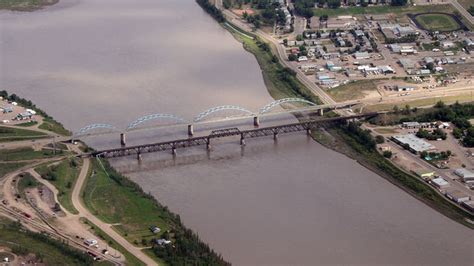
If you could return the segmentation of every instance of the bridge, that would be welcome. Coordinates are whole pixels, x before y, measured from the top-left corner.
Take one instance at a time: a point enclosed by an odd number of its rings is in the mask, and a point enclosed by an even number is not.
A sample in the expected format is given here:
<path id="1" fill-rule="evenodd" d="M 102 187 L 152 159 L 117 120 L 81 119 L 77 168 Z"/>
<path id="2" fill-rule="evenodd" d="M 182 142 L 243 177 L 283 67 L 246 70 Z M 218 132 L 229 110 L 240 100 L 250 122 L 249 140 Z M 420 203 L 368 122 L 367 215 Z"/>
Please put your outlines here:
<path id="1" fill-rule="evenodd" d="M 143 116 L 129 123 L 125 129 L 120 129 L 110 124 L 104 123 L 98 123 L 85 126 L 74 133 L 72 139 L 75 140 L 86 137 L 107 134 L 120 134 L 120 142 L 122 146 L 126 146 L 126 135 L 132 132 L 157 127 L 187 125 L 187 132 L 189 137 L 194 136 L 194 126 L 209 123 L 209 118 L 217 113 L 226 112 L 238 113 L 239 115 L 218 120 L 213 120 L 212 122 L 248 119 L 253 119 L 253 123 L 255 127 L 260 127 L 260 118 L 274 116 L 284 113 L 288 114 L 314 112 L 316 111 L 322 116 L 325 110 L 330 110 L 350 107 L 358 103 L 357 101 L 346 103 L 319 105 L 304 99 L 296 98 L 284 98 L 272 102 L 260 108 L 257 112 L 251 111 L 245 108 L 235 105 L 225 105 L 213 107 L 198 114 L 191 120 L 185 119 L 173 114 L 161 113 L 156 113 Z M 297 103 L 307 105 L 306 107 L 290 109 L 284 109 L 283 111 L 275 112 L 275 108 L 290 103 Z M 154 120 L 158 120 L 161 124 L 158 126 L 147 127 L 143 126 Z M 162 124 L 165 120 L 166 125 Z"/>
<path id="2" fill-rule="evenodd" d="M 100 157 L 109 158 L 136 155 L 137 159 L 141 160 L 142 154 L 170 150 L 174 156 L 176 154 L 178 149 L 200 146 L 205 146 L 209 151 L 211 148 L 211 140 L 214 139 L 236 136 L 240 136 L 240 145 L 245 145 L 245 140 L 247 139 L 268 136 L 272 136 L 276 139 L 279 134 L 283 134 L 295 132 L 305 131 L 309 134 L 312 129 L 323 123 L 354 120 L 376 116 L 379 113 L 369 113 L 363 114 L 341 117 L 325 118 L 294 123 L 268 127 L 265 127 L 241 131 L 237 128 L 229 128 L 212 131 L 208 136 L 193 137 L 149 144 L 126 147 L 96 151 L 82 155 L 88 157 Z"/>

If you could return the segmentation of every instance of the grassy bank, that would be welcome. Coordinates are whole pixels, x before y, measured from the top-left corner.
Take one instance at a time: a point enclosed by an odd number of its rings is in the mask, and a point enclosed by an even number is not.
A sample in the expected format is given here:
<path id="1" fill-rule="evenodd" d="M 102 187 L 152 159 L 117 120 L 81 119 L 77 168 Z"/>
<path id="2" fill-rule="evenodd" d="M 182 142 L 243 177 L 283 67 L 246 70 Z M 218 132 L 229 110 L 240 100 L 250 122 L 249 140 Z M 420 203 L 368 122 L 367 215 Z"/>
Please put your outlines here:
<path id="1" fill-rule="evenodd" d="M 22 140 L 27 140 L 43 138 L 47 137 L 48 136 L 44 133 L 32 130 L 0 126 L 0 142 L 8 142 Z"/>
<path id="2" fill-rule="evenodd" d="M 166 263 L 181 265 L 189 264 L 200 265 L 223 265 L 228 264 L 205 244 L 199 240 L 198 236 L 182 224 L 179 216 L 170 212 L 167 207 L 161 205 L 150 195 L 146 194 L 139 186 L 115 171 L 106 161 L 102 161 L 106 170 L 101 165 L 98 161 L 93 161 L 90 175 L 87 179 L 82 194 L 85 205 L 92 213 L 105 222 L 119 225 L 114 226 L 115 230 L 136 246 L 145 247 L 153 246 L 151 240 L 159 238 L 166 238 L 172 240 L 174 248 L 170 245 L 153 247 L 153 254 Z M 158 226 L 161 230 L 158 234 L 154 234 L 149 230 L 149 226 Z"/>
<path id="3" fill-rule="evenodd" d="M 43 7 L 53 5 L 60 1 L 58 0 L 0 0 L 0 10 L 24 11 L 32 11 L 43 8 Z"/>
<path id="4" fill-rule="evenodd" d="M 396 105 L 399 109 L 403 109 L 407 104 L 411 107 L 422 107 L 431 106 L 435 105 L 438 101 L 442 101 L 447 104 L 451 104 L 457 102 L 461 103 L 472 102 L 473 99 L 471 94 L 462 94 L 464 95 L 449 96 L 441 97 L 437 97 L 408 101 L 398 103 L 390 104 L 381 104 L 371 105 L 364 108 L 364 112 L 387 111 L 392 111 Z"/>
<path id="5" fill-rule="evenodd" d="M 48 158 L 53 157 L 57 155 L 62 155 L 67 153 L 61 150 L 56 151 L 56 155 L 53 150 L 45 149 L 41 149 L 43 150 L 36 151 L 31 148 L 27 148 L 10 149 L 4 150 L 0 150 L 0 161 L 13 161 L 32 160 L 37 159 Z"/>
<path id="6" fill-rule="evenodd" d="M 43 165 L 35 169 L 43 178 L 47 180 L 52 184 L 58 189 L 58 199 L 61 205 L 70 212 L 74 214 L 78 213 L 74 206 L 73 207 L 71 196 L 74 185 L 79 174 L 82 163 L 80 159 L 75 158 L 71 158 L 61 162 L 59 164 L 50 166 L 46 165 Z"/>
<path id="7" fill-rule="evenodd" d="M 452 219 L 471 228 L 474 228 L 473 224 L 467 222 L 465 218 L 474 220 L 474 216 L 469 214 L 458 207 L 454 205 L 427 184 L 409 173 L 403 171 L 386 159 L 373 148 L 369 148 L 366 141 L 361 139 L 358 134 L 349 129 L 349 127 L 344 125 L 333 125 L 327 127 L 326 131 L 330 134 L 330 138 L 321 138 L 321 133 L 313 132 L 313 137 L 328 148 L 333 149 L 346 155 L 356 160 L 362 165 L 386 179 L 392 183 L 439 212 Z"/>
<path id="8" fill-rule="evenodd" d="M 19 169 L 24 166 L 26 165 L 26 163 L 22 163 L 12 162 L 10 163 L 0 163 L 0 178 L 2 177 L 8 173 L 12 172 Z"/>
<path id="9" fill-rule="evenodd" d="M 317 96 L 316 96 L 297 79 L 296 74 L 293 70 L 284 67 L 279 63 L 278 59 L 271 51 L 270 45 L 257 37 L 253 39 L 230 27 L 225 26 L 234 36 L 238 40 L 243 43 L 244 48 L 255 56 L 261 69 L 265 84 L 270 94 L 274 99 L 278 99 L 292 97 L 302 98 L 317 103 L 322 103 Z"/>
<path id="10" fill-rule="evenodd" d="M 8 246 L 16 255 L 24 255 L 32 253 L 46 265 L 92 265 L 93 263 L 91 257 L 56 240 L 50 238 L 43 234 L 35 233 L 25 230 L 20 224 L 4 219 L 0 219 L 0 246 Z"/>

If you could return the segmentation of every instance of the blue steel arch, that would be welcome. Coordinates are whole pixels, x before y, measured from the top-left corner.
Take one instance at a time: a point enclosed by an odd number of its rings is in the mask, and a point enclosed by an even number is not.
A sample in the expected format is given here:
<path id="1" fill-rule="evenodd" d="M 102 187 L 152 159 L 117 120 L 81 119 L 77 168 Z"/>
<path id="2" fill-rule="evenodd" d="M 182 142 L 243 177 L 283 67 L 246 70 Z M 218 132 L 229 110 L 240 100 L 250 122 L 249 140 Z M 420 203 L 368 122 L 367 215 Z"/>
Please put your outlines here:
<path id="1" fill-rule="evenodd" d="M 75 133 L 74 134 L 75 137 L 84 135 L 88 132 L 95 129 L 109 129 L 114 131 L 118 131 L 117 128 L 109 124 L 92 124 L 81 128 Z"/>
<path id="2" fill-rule="evenodd" d="M 224 106 L 219 106 L 211 108 L 199 114 L 194 118 L 194 122 L 198 122 L 203 120 L 204 119 L 208 116 L 216 112 L 218 112 L 228 110 L 238 111 L 243 112 L 249 114 L 254 114 L 253 112 L 248 110 L 244 108 L 239 106 L 229 105 L 222 105 Z"/>
<path id="3" fill-rule="evenodd" d="M 275 107 L 285 103 L 296 102 L 306 103 L 313 106 L 318 105 L 310 101 L 304 99 L 298 98 L 284 98 L 272 102 L 266 105 L 260 109 L 260 114 L 263 114 L 268 112 Z"/>
<path id="4" fill-rule="evenodd" d="M 141 124 L 148 121 L 158 119 L 170 119 L 175 121 L 179 123 L 184 123 L 187 121 L 184 119 L 179 117 L 172 114 L 171 114 L 155 113 L 157 114 L 152 114 L 144 116 L 141 117 L 133 121 L 127 126 L 126 131 L 132 130 L 133 129 L 137 127 Z"/>

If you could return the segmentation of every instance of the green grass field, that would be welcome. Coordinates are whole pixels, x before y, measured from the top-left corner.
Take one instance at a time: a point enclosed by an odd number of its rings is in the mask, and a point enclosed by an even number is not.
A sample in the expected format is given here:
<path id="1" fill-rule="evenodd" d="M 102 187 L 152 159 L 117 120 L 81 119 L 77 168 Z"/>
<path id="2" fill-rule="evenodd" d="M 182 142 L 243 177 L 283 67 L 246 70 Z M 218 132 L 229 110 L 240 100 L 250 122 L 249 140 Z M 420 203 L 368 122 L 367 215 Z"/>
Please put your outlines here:
<path id="1" fill-rule="evenodd" d="M 37 187 L 40 183 L 29 173 L 22 173 L 21 175 L 20 173 L 20 178 L 17 185 L 18 191 L 20 195 L 24 196 L 24 191 L 28 188 L 32 188 Z"/>
<path id="2" fill-rule="evenodd" d="M 73 159 L 68 159 L 56 165 L 51 166 L 43 165 L 35 169 L 40 175 L 51 183 L 59 190 L 58 199 L 61 205 L 70 212 L 74 214 L 78 213 L 74 207 L 72 203 L 71 197 L 71 193 L 79 173 L 82 162 L 80 159 L 72 158 Z"/>
<path id="3" fill-rule="evenodd" d="M 465 94 L 461 95 L 453 96 L 438 97 L 409 101 L 397 104 L 378 104 L 365 107 L 363 111 L 365 112 L 388 111 L 392 111 L 395 105 L 402 109 L 407 105 L 413 107 L 422 107 L 431 106 L 435 105 L 438 101 L 442 101 L 447 104 L 451 104 L 457 102 L 461 103 L 472 102 L 473 99 L 471 94 Z"/>
<path id="4" fill-rule="evenodd" d="M 59 123 L 54 120 L 49 118 L 45 118 L 43 121 L 43 123 L 38 127 L 41 129 L 50 131 L 56 133 L 60 135 L 66 136 L 70 136 L 71 134 L 71 132 L 69 130 L 65 129 L 63 125 Z"/>
<path id="5" fill-rule="evenodd" d="M 367 91 L 372 91 L 377 90 L 376 81 L 372 80 L 361 80 L 353 82 L 334 88 L 328 89 L 327 92 L 334 100 L 338 102 L 343 101 L 355 99 L 361 99 L 365 96 Z"/>
<path id="6" fill-rule="evenodd" d="M 447 15 L 441 14 L 422 14 L 415 17 L 416 21 L 423 27 L 428 30 L 433 31 L 452 31 L 456 30 L 460 28 L 460 25 L 451 17 Z"/>
<path id="7" fill-rule="evenodd" d="M 164 219 L 166 215 L 152 200 L 145 198 L 136 191 L 130 187 L 121 186 L 112 179 L 108 177 L 106 173 L 95 160 L 92 168 L 95 173 L 88 178 L 83 190 L 83 196 L 85 204 L 91 212 L 102 220 L 108 223 L 120 223 L 120 225 L 114 226 L 114 229 L 121 234 L 132 243 L 136 241 L 141 244 L 142 239 L 150 240 L 152 238 L 157 236 L 150 232 L 149 227 L 153 225 L 158 226 L 163 232 L 169 229 L 167 224 Z"/>
<path id="8" fill-rule="evenodd" d="M 7 142 L 21 140 L 35 139 L 48 137 L 47 136 L 47 135 L 41 132 L 25 129 L 12 128 L 3 126 L 0 126 L 0 142 Z"/>
<path id="9" fill-rule="evenodd" d="M 52 150 L 46 149 L 38 151 L 36 151 L 31 148 L 19 148 L 17 149 L 0 150 L 0 161 L 10 161 L 31 160 L 45 158 L 53 157 L 55 156 Z M 56 155 L 67 154 L 61 150 L 60 150 L 56 152 Z"/>
<path id="10" fill-rule="evenodd" d="M 10 172 L 12 172 L 26 165 L 26 163 L 0 163 L 0 178 L 4 176 L 6 174 Z"/>
<path id="11" fill-rule="evenodd" d="M 39 123 L 36 121 L 27 121 L 29 122 L 19 123 L 21 124 L 17 124 L 14 126 L 26 127 L 30 127 L 35 125 Z"/>

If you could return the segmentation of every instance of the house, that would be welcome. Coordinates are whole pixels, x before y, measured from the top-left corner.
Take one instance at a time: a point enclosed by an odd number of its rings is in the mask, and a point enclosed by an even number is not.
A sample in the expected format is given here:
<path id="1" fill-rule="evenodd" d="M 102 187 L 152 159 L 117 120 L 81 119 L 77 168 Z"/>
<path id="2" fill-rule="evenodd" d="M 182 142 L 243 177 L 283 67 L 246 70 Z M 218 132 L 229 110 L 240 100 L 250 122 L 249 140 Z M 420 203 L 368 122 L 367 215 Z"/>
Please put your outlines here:
<path id="1" fill-rule="evenodd" d="M 448 48 L 452 48 L 456 46 L 455 43 L 454 43 L 451 41 L 442 41 L 441 44 L 442 47 L 446 49 Z"/>
<path id="2" fill-rule="evenodd" d="M 156 234 L 160 232 L 161 230 L 159 227 L 155 226 L 150 226 L 149 230 L 153 233 Z"/>
<path id="3" fill-rule="evenodd" d="M 358 52 L 354 53 L 354 58 L 358 60 L 369 59 L 370 59 L 370 56 L 368 52 Z"/>
<path id="4" fill-rule="evenodd" d="M 446 180 L 441 177 L 439 177 L 431 180 L 431 183 L 436 187 L 439 189 L 444 189 L 450 187 L 450 185 Z"/>
<path id="5" fill-rule="evenodd" d="M 162 239 L 156 239 L 154 240 L 156 244 L 161 246 L 170 244 L 171 242 L 170 240 Z"/>
<path id="6" fill-rule="evenodd" d="M 85 241 L 84 239 L 84 244 L 86 244 L 88 246 L 94 246 L 98 244 L 97 240 L 93 239 L 86 239 Z"/>

